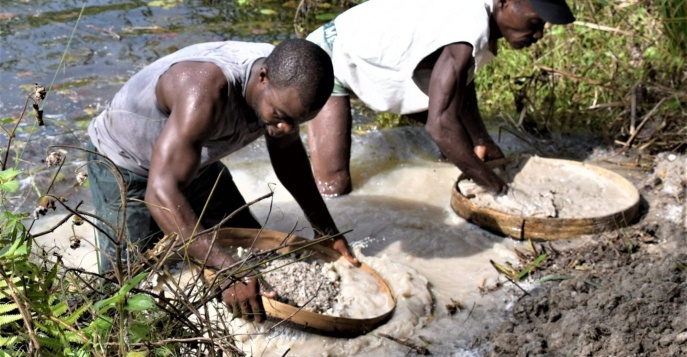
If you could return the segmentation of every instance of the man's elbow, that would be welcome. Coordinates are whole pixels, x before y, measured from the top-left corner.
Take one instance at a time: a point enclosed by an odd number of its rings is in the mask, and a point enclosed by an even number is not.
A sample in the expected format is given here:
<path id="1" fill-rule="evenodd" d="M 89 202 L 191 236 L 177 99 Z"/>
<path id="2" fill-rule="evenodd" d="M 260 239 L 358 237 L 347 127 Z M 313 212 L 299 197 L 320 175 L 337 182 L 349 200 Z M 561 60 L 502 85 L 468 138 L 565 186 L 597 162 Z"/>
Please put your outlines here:
<path id="1" fill-rule="evenodd" d="M 448 143 L 449 138 L 446 134 L 446 130 L 439 124 L 428 121 L 425 127 L 426 130 L 434 142 L 441 147 L 443 145 Z"/>
<path id="2" fill-rule="evenodd" d="M 148 203 L 156 204 L 160 204 L 161 202 L 161 191 L 158 186 L 152 186 L 149 184 L 146 189 L 146 194 L 145 192 L 144 200 Z"/>
<path id="3" fill-rule="evenodd" d="M 146 188 L 145 199 L 146 202 L 158 205 L 162 204 L 171 191 L 171 187 L 169 182 L 163 178 L 164 179 L 158 179 L 152 176 L 148 180 Z"/>

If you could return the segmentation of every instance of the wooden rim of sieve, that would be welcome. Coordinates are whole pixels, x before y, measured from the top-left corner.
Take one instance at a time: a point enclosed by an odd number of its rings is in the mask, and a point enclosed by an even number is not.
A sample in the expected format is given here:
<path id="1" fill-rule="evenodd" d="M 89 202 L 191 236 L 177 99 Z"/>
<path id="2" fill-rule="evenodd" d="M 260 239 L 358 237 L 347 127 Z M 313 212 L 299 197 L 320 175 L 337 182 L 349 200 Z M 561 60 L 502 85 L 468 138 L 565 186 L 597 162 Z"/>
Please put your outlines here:
<path id="1" fill-rule="evenodd" d="M 621 175 L 600 167 L 576 161 L 536 157 L 536 159 L 569 166 L 575 166 L 593 173 L 611 181 L 615 184 L 630 197 L 633 203 L 624 209 L 613 213 L 595 217 L 573 218 L 529 217 L 511 214 L 488 207 L 482 207 L 475 204 L 460 191 L 459 183 L 467 178 L 461 173 L 453 187 L 451 201 L 451 207 L 459 216 L 476 225 L 495 233 L 521 240 L 553 240 L 578 237 L 584 235 L 605 232 L 628 226 L 638 216 L 640 199 L 638 191 L 635 186 Z M 528 155 L 495 160 L 487 163 L 489 167 L 494 168 L 524 157 L 533 157 Z"/>
<path id="2" fill-rule="evenodd" d="M 387 312 L 381 315 L 363 319 L 330 316 L 306 310 L 262 296 L 262 301 L 267 317 L 273 320 L 287 321 L 291 325 L 305 330 L 323 334 L 341 337 L 350 337 L 364 334 L 387 322 L 394 312 L 396 305 L 396 301 L 391 289 L 383 278 L 373 269 L 362 262 L 360 269 L 372 275 L 379 285 L 379 289 L 387 296 L 388 302 L 391 307 Z M 215 244 L 221 247 L 238 247 L 258 249 L 271 249 L 283 246 L 278 253 L 288 253 L 299 246 L 299 243 L 306 243 L 310 240 L 295 235 L 277 231 L 241 228 L 224 228 L 219 230 Z M 306 248 L 315 252 L 316 256 L 326 261 L 334 261 L 338 259 L 343 259 L 338 252 L 319 243 Z M 214 278 L 214 272 L 206 268 L 203 274 L 205 280 L 211 282 Z"/>

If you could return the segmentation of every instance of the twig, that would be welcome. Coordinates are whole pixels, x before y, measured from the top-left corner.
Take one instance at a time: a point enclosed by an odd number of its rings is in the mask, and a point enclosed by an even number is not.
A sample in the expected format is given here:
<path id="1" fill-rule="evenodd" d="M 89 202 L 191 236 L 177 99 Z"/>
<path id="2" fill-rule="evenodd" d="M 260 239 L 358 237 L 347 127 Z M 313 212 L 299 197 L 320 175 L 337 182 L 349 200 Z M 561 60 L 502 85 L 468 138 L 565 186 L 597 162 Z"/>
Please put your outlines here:
<path id="1" fill-rule="evenodd" d="M 501 130 L 507 131 L 518 139 L 522 141 L 538 152 L 541 155 L 545 154 L 545 151 L 542 149 L 531 140 L 527 138 L 524 134 L 517 132 L 505 126 L 500 126 L 499 129 L 499 138 Z"/>
<path id="2" fill-rule="evenodd" d="M 252 201 L 245 204 L 229 215 L 221 220 L 219 223 L 212 227 L 204 230 L 200 232 L 195 233 L 192 238 L 196 238 L 201 235 L 209 233 L 224 225 L 228 221 L 236 215 L 239 211 L 265 199 L 274 195 L 275 193 L 271 192 L 264 195 Z"/>
<path id="3" fill-rule="evenodd" d="M 651 118 L 658 110 L 663 103 L 666 99 L 668 98 L 664 97 L 656 104 L 650 112 L 646 114 L 640 123 L 627 141 L 623 145 L 623 151 L 631 147 L 633 141 L 649 118 Z"/>
<path id="4" fill-rule="evenodd" d="M 303 13 L 308 11 L 304 9 L 306 4 L 307 0 L 300 0 L 298 5 L 295 11 L 293 22 L 294 31 L 298 38 L 301 39 L 303 38 L 303 30 L 299 29 L 300 21 L 299 21 L 301 18 Z"/>
<path id="5" fill-rule="evenodd" d="M 424 347 L 420 346 L 418 346 L 407 341 L 399 339 L 383 333 L 378 333 L 377 335 L 385 338 L 409 348 L 413 351 L 419 354 L 424 355 L 429 355 L 430 353 L 428 349 Z"/>
<path id="6" fill-rule="evenodd" d="M 66 155 L 61 157 L 57 171 L 53 176 L 49 185 L 45 192 L 46 196 L 49 193 L 53 186 L 66 160 Z"/>
<path id="7" fill-rule="evenodd" d="M 200 334 L 201 332 L 195 325 L 186 318 L 186 312 L 181 310 L 174 305 L 167 302 L 167 299 L 162 298 L 162 296 L 154 292 L 133 287 L 131 291 L 133 293 L 144 293 L 153 297 L 156 301 L 156 305 L 161 309 L 173 316 L 173 321 L 180 321 L 185 326 L 191 329 L 195 334 Z M 69 268 L 65 271 L 65 275 L 70 272 L 75 274 L 78 278 L 88 286 L 90 285 L 81 276 L 81 274 L 90 275 L 98 278 L 105 282 L 109 283 L 120 289 L 122 285 L 117 281 L 109 278 L 101 274 L 84 270 L 79 268 Z M 90 286 L 92 292 L 107 296 L 107 295 Z"/>
<path id="8" fill-rule="evenodd" d="M 56 224 L 51 228 L 38 234 L 34 235 L 32 235 L 33 239 L 43 235 L 54 232 L 55 230 L 67 221 L 74 215 L 70 213 L 71 214 L 68 214 Z M 38 219 L 34 219 L 31 224 L 26 231 L 30 231 L 33 226 L 34 222 Z M 84 202 L 80 201 L 76 208 Z M 44 197 L 48 197 L 53 198 L 52 195 L 48 195 Z M 59 203 L 59 200 L 55 201 Z"/>
<path id="9" fill-rule="evenodd" d="M 637 87 L 635 86 L 632 90 L 632 97 L 630 103 L 630 134 L 634 135 L 636 131 L 635 127 L 635 123 L 637 120 Z"/>
<path id="10" fill-rule="evenodd" d="M 512 278 L 505 274 L 504 273 L 504 277 L 507 279 L 517 287 L 526 295 L 530 295 L 529 292 L 528 292 L 518 284 Z"/>
<path id="11" fill-rule="evenodd" d="M 607 89 L 615 91 L 615 88 L 609 83 L 603 83 L 600 81 L 592 80 L 588 78 L 575 75 L 571 73 L 561 70 L 555 69 L 551 67 L 539 65 L 536 65 L 539 69 L 561 75 L 569 79 L 574 82 L 583 82 L 592 85 L 596 86 L 600 86 Z"/>
<path id="12" fill-rule="evenodd" d="M 11 144 L 15 136 L 16 131 L 26 112 L 28 105 L 29 100 L 33 97 L 33 93 L 28 95 L 22 112 L 14 127 L 11 132 L 7 131 L 4 127 L 0 125 L 4 131 L 8 134 L 8 140 L 6 149 L 4 157 L 2 161 L 2 171 L 6 170 L 6 166 L 9 155 Z"/>
<path id="13" fill-rule="evenodd" d="M 207 337 L 191 337 L 189 338 L 178 338 L 168 339 L 156 341 L 147 341 L 143 343 L 132 343 L 129 345 L 138 347 L 149 346 L 155 346 L 157 347 L 166 345 L 170 343 L 178 343 L 195 342 L 204 343 L 208 344 L 212 342 L 212 339 Z M 109 342 L 105 345 L 110 346 L 114 346 L 116 347 L 120 345 L 120 342 Z"/>
<path id="14" fill-rule="evenodd" d="M 469 319 L 473 311 L 476 304 L 473 300 L 473 303 L 470 310 L 469 311 L 469 312 L 464 321 L 465 322 Z"/>
<path id="15" fill-rule="evenodd" d="M 112 173 L 119 187 L 120 191 L 121 217 L 127 218 L 127 193 L 122 171 L 119 168 L 111 159 L 99 152 L 90 150 L 79 146 L 69 145 L 49 145 L 48 150 L 54 147 L 61 148 L 67 148 L 84 151 L 84 152 L 93 154 L 102 158 L 104 160 L 98 160 L 91 163 L 92 164 L 97 165 L 101 164 L 106 166 Z M 122 254 L 122 246 L 121 242 L 124 241 L 126 222 L 125 218 L 118 229 L 113 229 L 116 234 L 116 238 L 113 242 L 115 246 L 115 255 L 113 263 L 114 269 L 118 280 L 122 281 L 123 277 Z M 106 221 L 98 217 L 102 223 Z M 111 239 L 108 233 L 106 236 Z M 110 228 L 114 225 L 109 224 Z"/>
<path id="16" fill-rule="evenodd" d="M 93 214 L 86 212 L 78 211 L 66 205 L 62 202 L 60 200 L 56 200 L 56 202 L 62 205 L 71 215 L 75 215 L 80 217 L 87 223 L 94 227 L 95 229 L 104 234 L 112 241 L 114 242 L 114 239 L 106 232 L 101 228 L 93 222 L 84 217 L 91 217 L 103 222 L 104 223 L 114 230 L 112 225 L 101 218 Z M 54 232 L 59 226 L 59 225 L 64 223 L 65 219 L 63 219 L 59 224 L 45 231 L 36 234 L 32 234 L 32 237 L 35 238 Z M 48 196 L 54 198 L 54 196 L 50 195 Z"/>
<path id="17" fill-rule="evenodd" d="M 90 341 L 84 334 L 84 333 L 76 329 L 70 325 L 58 318 L 53 316 L 47 316 L 50 320 L 61 325 L 62 326 L 75 334 L 79 337 L 84 344 L 89 342 Z"/>
<path id="18" fill-rule="evenodd" d="M 633 33 L 615 28 L 598 24 L 580 21 L 576 21 L 572 24 L 590 28 L 603 31 L 619 33 L 628 36 L 637 36 L 637 33 Z"/>
<path id="19" fill-rule="evenodd" d="M 72 32 L 67 43 L 64 51 L 63 51 L 61 59 L 58 65 L 58 67 L 55 71 L 53 78 L 48 88 L 47 93 L 50 93 L 60 71 L 61 67 L 63 67 L 68 54 L 69 54 L 69 50 L 71 43 L 74 38 L 78 28 L 80 22 L 83 16 L 87 4 L 88 3 L 84 1 L 78 16 L 72 30 Z M 47 102 L 47 94 L 45 100 Z"/>
<path id="20" fill-rule="evenodd" d="M 605 103 L 601 104 L 597 104 L 590 106 L 585 109 L 589 110 L 592 110 L 608 108 L 617 107 L 624 107 L 626 104 L 621 101 L 617 101 L 615 102 Z"/>

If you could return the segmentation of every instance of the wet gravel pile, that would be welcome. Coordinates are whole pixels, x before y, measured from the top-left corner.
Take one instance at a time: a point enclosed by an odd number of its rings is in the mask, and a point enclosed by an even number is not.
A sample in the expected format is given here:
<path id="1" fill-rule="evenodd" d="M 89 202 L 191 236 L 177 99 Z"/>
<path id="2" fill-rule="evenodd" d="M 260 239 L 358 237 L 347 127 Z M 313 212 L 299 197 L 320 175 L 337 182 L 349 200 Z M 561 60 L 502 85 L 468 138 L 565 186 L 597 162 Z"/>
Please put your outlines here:
<path id="1" fill-rule="evenodd" d="M 264 283 L 278 294 L 277 300 L 290 305 L 300 307 L 306 310 L 318 313 L 331 315 L 335 305 L 339 301 L 340 289 L 340 277 L 331 264 L 317 259 L 310 259 L 298 261 L 296 257 L 291 256 L 279 258 L 270 262 L 261 270 L 267 273 L 263 274 Z"/>

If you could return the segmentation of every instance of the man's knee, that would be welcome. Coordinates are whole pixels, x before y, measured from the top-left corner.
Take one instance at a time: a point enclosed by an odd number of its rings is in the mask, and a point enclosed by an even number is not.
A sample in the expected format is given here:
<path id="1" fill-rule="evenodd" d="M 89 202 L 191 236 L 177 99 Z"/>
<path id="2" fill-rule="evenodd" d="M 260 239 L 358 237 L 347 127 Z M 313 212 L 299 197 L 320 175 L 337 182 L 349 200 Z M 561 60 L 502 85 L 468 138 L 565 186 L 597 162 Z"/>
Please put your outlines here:
<path id="1" fill-rule="evenodd" d="M 321 194 L 326 197 L 335 197 L 345 195 L 352 191 L 352 187 L 350 173 L 348 169 L 340 170 L 333 172 L 323 173 L 321 172 L 315 176 L 317 186 Z"/>

